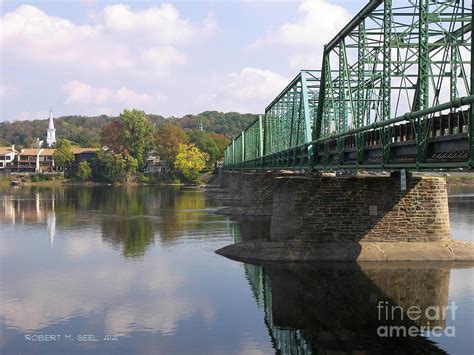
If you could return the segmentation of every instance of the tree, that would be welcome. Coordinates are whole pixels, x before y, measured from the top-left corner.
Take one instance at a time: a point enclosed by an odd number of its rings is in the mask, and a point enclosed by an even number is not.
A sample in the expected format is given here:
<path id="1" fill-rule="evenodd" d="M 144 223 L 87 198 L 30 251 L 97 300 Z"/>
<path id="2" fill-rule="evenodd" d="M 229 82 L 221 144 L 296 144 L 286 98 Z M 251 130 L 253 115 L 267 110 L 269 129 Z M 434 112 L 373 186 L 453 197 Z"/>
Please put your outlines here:
<path id="1" fill-rule="evenodd" d="M 27 148 L 34 148 L 38 145 L 38 141 L 37 140 L 32 138 L 33 137 L 29 137 L 25 139 L 24 146 Z"/>
<path id="2" fill-rule="evenodd" d="M 118 153 L 123 153 L 127 151 L 125 146 L 124 129 L 122 123 L 118 120 L 116 120 L 104 126 L 101 131 L 100 137 L 100 143 L 110 149 Z"/>
<path id="3" fill-rule="evenodd" d="M 132 157 L 137 162 L 139 170 L 144 167 L 148 153 L 154 148 L 154 126 L 148 120 L 144 112 L 136 109 L 130 110 L 125 109 L 120 115 L 119 119 L 112 122 L 102 128 L 101 135 L 101 143 L 106 146 L 111 150 L 125 158 Z"/>
<path id="4" fill-rule="evenodd" d="M 68 135 L 67 134 L 67 139 L 69 139 L 74 145 L 78 145 L 81 147 L 100 147 L 99 143 L 94 136 L 93 132 L 81 132 L 79 133 L 72 133 Z"/>
<path id="5" fill-rule="evenodd" d="M 83 161 L 79 163 L 78 168 L 76 175 L 76 176 L 78 179 L 83 181 L 88 179 L 91 177 L 92 173 L 91 167 L 87 161 Z"/>
<path id="6" fill-rule="evenodd" d="M 63 171 L 74 159 L 74 155 L 72 151 L 70 142 L 66 139 L 59 139 L 56 144 L 55 146 L 55 150 L 53 154 L 53 158 L 55 165 L 60 167 Z"/>
<path id="7" fill-rule="evenodd" d="M 251 114 L 241 114 L 233 112 L 225 113 L 214 111 L 207 111 L 196 115 L 187 115 L 183 117 L 170 117 L 165 119 L 164 117 L 152 114 L 147 114 L 148 120 L 152 126 L 160 126 L 170 122 L 178 126 L 183 129 L 195 129 L 199 126 L 199 122 L 202 122 L 207 132 L 213 132 L 223 134 L 228 137 L 236 136 L 246 127 L 259 116 Z M 100 147 L 101 128 L 115 121 L 120 121 L 118 117 L 111 117 L 104 115 L 99 116 L 68 116 L 55 118 L 56 137 L 66 138 L 84 147 Z M 25 147 L 27 139 L 35 141 L 37 138 L 44 139 L 45 131 L 48 124 L 46 117 L 39 119 L 25 121 L 19 120 L 11 122 L 0 122 L 0 138 L 3 142 L 0 146 L 7 146 L 12 144 Z"/>
<path id="8" fill-rule="evenodd" d="M 111 182 L 126 181 L 137 169 L 137 160 L 130 156 L 126 157 L 122 156 L 122 154 L 113 152 L 111 149 L 107 151 L 99 151 L 94 162 L 93 174 L 95 179 L 100 181 Z"/>
<path id="9" fill-rule="evenodd" d="M 229 138 L 222 134 L 214 133 L 210 133 L 209 136 L 216 144 L 219 149 L 221 157 L 223 155 L 226 148 L 230 143 L 231 141 Z"/>
<path id="10" fill-rule="evenodd" d="M 123 127 L 123 135 L 125 146 L 128 150 L 129 155 L 135 159 L 140 169 L 144 167 L 148 153 L 154 148 L 154 127 L 150 123 L 144 112 L 136 109 L 130 110 L 125 109 L 120 115 L 121 123 Z"/>
<path id="11" fill-rule="evenodd" d="M 175 168 L 183 175 L 186 180 L 193 183 L 197 182 L 199 177 L 199 173 L 205 168 L 206 162 L 208 158 L 207 154 L 200 151 L 195 145 L 191 144 L 181 144 L 178 148 L 178 152 L 174 164 Z"/>
<path id="12" fill-rule="evenodd" d="M 206 153 L 209 157 L 206 167 L 211 170 L 214 164 L 221 154 L 219 149 L 215 142 L 210 138 L 209 134 L 203 131 L 199 130 L 188 131 L 188 135 L 190 139 L 191 143 L 195 144 L 202 152 Z"/>
<path id="13" fill-rule="evenodd" d="M 173 164 L 178 153 L 178 146 L 188 143 L 188 137 L 184 131 L 176 125 L 169 123 L 165 123 L 158 129 L 155 135 L 156 144 L 158 152 L 162 160 L 167 161 Z"/>

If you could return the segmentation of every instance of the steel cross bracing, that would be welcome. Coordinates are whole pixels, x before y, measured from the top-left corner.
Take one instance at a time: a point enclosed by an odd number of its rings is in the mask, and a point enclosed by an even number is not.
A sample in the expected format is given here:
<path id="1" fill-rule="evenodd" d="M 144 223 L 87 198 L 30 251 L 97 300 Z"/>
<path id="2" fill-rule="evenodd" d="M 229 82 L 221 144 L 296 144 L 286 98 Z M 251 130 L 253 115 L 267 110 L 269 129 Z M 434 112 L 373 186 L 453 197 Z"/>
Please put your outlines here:
<path id="1" fill-rule="evenodd" d="M 407 168 L 422 169 L 453 168 L 474 168 L 473 111 L 472 107 L 474 99 L 472 72 L 474 65 L 471 49 L 473 45 L 472 26 L 473 0 L 434 1 L 430 0 L 372 0 L 324 48 L 321 70 L 302 70 L 265 110 L 265 114 L 253 123 L 226 148 L 224 164 L 225 168 L 270 168 L 275 167 L 325 169 Z"/>

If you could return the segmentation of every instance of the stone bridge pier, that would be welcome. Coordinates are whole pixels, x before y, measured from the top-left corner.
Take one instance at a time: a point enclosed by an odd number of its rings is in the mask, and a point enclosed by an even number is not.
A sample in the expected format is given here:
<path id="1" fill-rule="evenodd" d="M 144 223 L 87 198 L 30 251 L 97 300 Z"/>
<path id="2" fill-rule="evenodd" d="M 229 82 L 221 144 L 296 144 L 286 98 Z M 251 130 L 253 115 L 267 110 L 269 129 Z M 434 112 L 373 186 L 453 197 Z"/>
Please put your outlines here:
<path id="1" fill-rule="evenodd" d="M 407 179 L 406 189 L 402 191 L 399 176 L 372 176 L 340 177 L 323 175 L 301 176 L 253 172 L 225 172 L 222 184 L 232 194 L 238 195 L 237 204 L 224 209 L 221 213 L 241 215 L 271 215 L 270 231 L 268 240 L 255 240 L 224 247 L 218 253 L 232 258 L 256 260 L 319 261 L 344 260 L 377 261 L 400 260 L 474 260 L 474 244 L 451 240 L 446 180 L 440 177 L 411 177 Z"/>
<path id="2" fill-rule="evenodd" d="M 226 208 L 221 209 L 218 214 L 252 216 L 270 216 L 272 211 L 273 194 L 275 174 L 269 173 L 265 173 L 247 172 L 243 173 L 237 172 L 223 172 L 221 187 L 225 189 L 233 198 Z"/>
<path id="3" fill-rule="evenodd" d="M 284 240 L 290 235 L 297 240 L 316 240 L 321 242 L 360 241 L 382 242 L 395 241 L 445 241 L 450 239 L 450 227 L 447 192 L 444 178 L 430 177 L 422 178 L 416 177 L 410 178 L 406 191 L 401 191 L 399 177 L 321 177 L 317 178 L 276 178 L 273 199 L 271 240 Z"/>
<path id="4" fill-rule="evenodd" d="M 211 183 L 206 186 L 206 191 L 211 199 L 220 201 L 223 205 L 228 207 L 221 210 L 221 214 L 225 214 L 225 210 L 229 209 L 229 206 L 239 206 L 241 203 L 241 199 L 242 183 L 241 174 L 238 172 L 226 171 L 219 169 L 216 177 L 212 181 Z"/>

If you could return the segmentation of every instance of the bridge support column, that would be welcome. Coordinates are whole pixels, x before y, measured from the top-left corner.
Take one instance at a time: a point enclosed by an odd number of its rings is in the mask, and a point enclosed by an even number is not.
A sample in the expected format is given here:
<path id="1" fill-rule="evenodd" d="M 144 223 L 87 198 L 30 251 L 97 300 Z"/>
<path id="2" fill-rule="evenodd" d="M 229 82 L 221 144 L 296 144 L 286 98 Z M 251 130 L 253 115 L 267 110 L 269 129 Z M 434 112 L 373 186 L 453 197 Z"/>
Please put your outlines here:
<path id="1" fill-rule="evenodd" d="M 270 240 L 304 240 L 322 242 L 366 241 L 371 242 L 412 242 L 445 241 L 450 239 L 450 227 L 446 184 L 444 178 L 430 177 L 413 177 L 409 179 L 406 191 L 401 191 L 399 177 L 321 177 L 319 178 L 275 178 L 275 190 L 273 198 L 272 222 Z"/>

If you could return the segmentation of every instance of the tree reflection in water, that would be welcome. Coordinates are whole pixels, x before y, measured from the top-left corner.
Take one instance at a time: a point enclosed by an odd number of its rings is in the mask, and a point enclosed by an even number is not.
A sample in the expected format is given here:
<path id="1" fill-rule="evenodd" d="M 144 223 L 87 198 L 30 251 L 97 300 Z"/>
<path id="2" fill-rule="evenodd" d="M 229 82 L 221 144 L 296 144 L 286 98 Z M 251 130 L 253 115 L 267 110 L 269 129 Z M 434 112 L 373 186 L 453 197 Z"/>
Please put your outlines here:
<path id="1" fill-rule="evenodd" d="M 32 187 L 16 189 L 12 194 L 4 197 L 3 208 L 4 216 L 0 218 L 13 222 L 27 223 L 31 222 L 46 223 L 47 219 L 53 217 L 56 228 L 61 229 L 99 228 L 102 240 L 115 248 L 120 249 L 123 256 L 127 258 L 141 258 L 157 238 L 163 243 L 173 243 L 183 236 L 198 231 L 200 236 L 210 232 L 215 232 L 215 225 L 209 222 L 218 217 L 210 215 L 205 211 L 206 201 L 201 192 L 191 189 L 183 189 L 177 186 L 162 187 L 150 186 L 125 186 L 119 187 L 105 186 L 85 187 L 66 186 L 68 187 Z"/>

